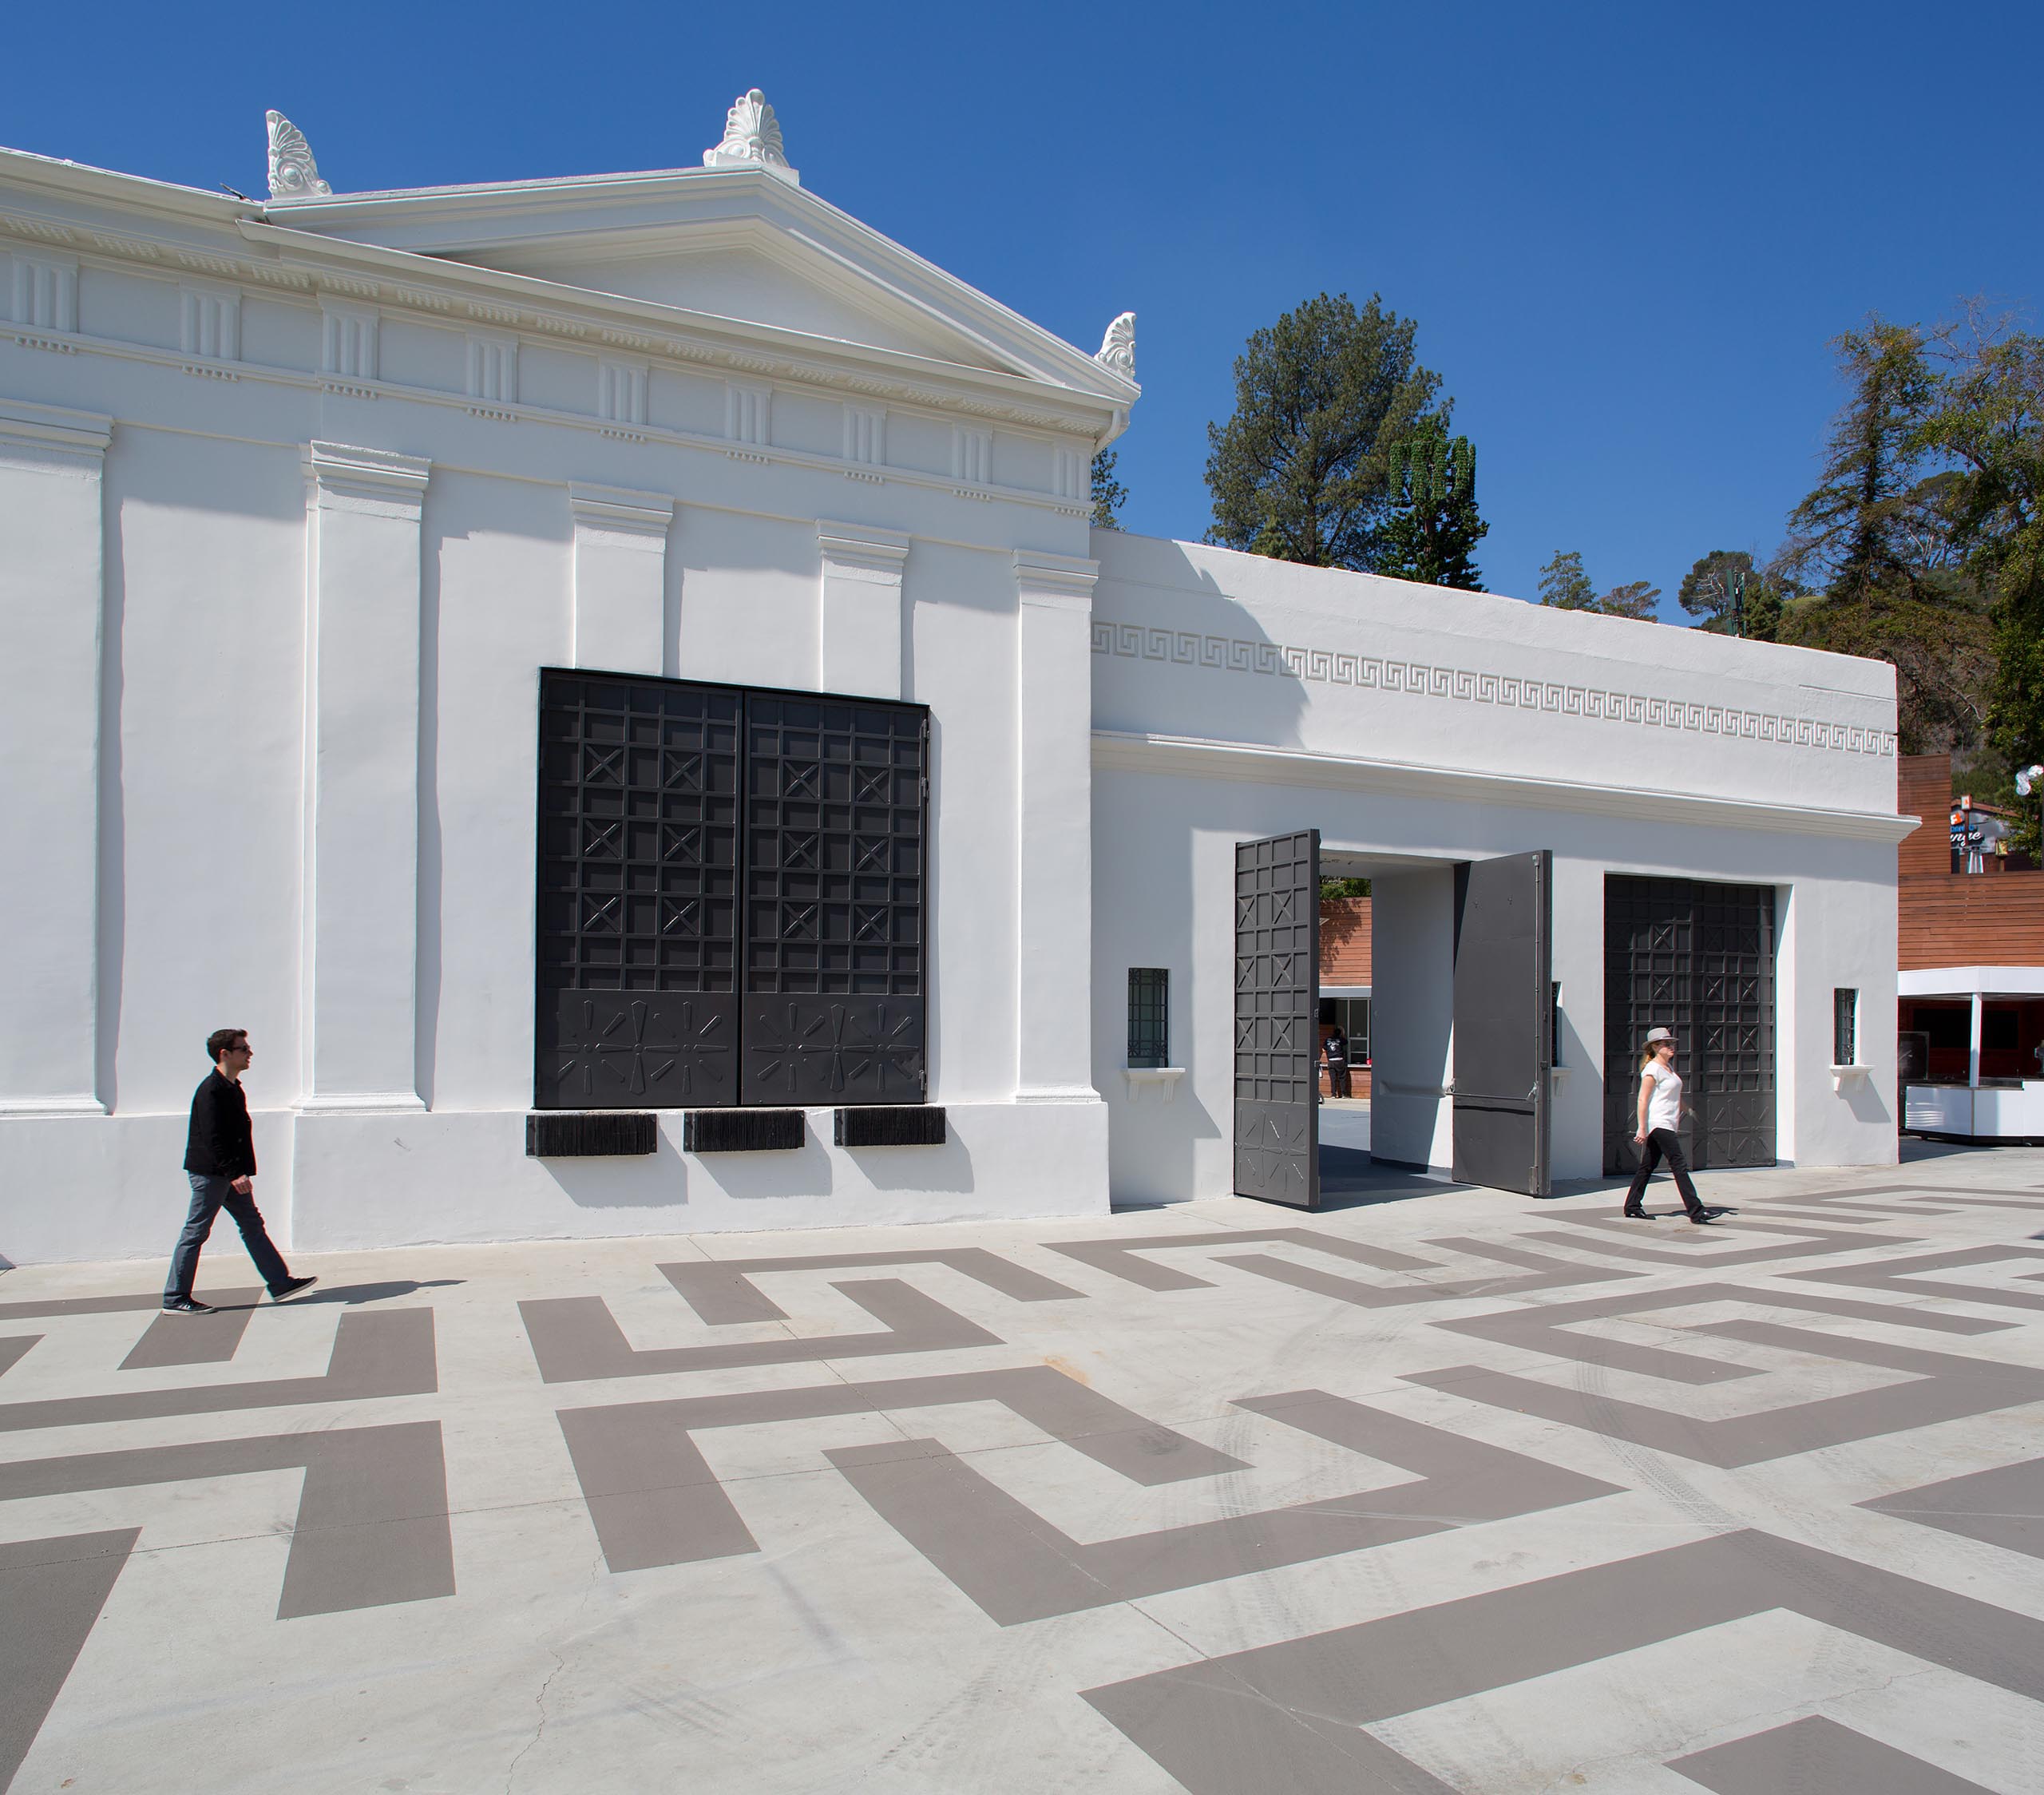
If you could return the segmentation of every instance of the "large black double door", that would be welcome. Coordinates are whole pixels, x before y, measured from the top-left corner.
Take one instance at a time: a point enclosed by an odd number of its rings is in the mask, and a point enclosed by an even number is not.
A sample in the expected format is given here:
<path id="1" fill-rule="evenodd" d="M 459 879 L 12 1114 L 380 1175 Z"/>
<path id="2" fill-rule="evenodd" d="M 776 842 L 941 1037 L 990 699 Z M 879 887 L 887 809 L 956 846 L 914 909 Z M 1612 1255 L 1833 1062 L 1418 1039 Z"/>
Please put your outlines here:
<path id="1" fill-rule="evenodd" d="M 918 1103 L 926 1096 L 924 961 L 929 713 L 921 706 L 547 668 L 541 678 L 535 1104 L 542 1109 Z"/>
<path id="2" fill-rule="evenodd" d="M 1772 1165 L 1776 1159 L 1776 909 L 1773 886 L 1611 875 L 1606 878 L 1605 1172 L 1629 1174 L 1638 1163 L 1634 1139 L 1641 1059 L 1646 1034 L 1654 1027 L 1669 1027 L 1679 1040 L 1677 1068 L 1685 1080 L 1683 1137 L 1696 1167 Z"/>

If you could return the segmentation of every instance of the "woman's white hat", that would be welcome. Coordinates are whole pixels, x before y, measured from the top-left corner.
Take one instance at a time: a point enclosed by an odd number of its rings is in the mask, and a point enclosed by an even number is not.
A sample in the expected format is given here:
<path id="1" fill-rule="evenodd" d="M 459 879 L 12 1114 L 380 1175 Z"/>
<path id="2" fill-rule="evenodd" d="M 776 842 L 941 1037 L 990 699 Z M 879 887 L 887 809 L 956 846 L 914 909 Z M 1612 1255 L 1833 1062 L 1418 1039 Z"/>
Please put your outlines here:
<path id="1" fill-rule="evenodd" d="M 1646 1037 L 1646 1044 L 1650 1046 L 1663 1041 L 1674 1042 L 1677 1038 L 1670 1030 L 1664 1027 L 1658 1027 L 1650 1030 Z"/>

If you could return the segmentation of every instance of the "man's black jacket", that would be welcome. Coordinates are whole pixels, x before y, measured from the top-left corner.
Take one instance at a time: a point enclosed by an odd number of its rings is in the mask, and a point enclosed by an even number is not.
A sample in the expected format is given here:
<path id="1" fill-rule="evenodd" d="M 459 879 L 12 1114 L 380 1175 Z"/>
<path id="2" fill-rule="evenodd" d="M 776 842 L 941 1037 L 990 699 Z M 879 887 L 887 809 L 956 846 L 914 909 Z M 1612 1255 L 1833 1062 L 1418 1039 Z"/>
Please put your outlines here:
<path id="1" fill-rule="evenodd" d="M 184 1166 L 186 1171 L 232 1178 L 255 1175 L 257 1168 L 246 1096 L 240 1084 L 215 1070 L 208 1074 L 194 1094 Z"/>

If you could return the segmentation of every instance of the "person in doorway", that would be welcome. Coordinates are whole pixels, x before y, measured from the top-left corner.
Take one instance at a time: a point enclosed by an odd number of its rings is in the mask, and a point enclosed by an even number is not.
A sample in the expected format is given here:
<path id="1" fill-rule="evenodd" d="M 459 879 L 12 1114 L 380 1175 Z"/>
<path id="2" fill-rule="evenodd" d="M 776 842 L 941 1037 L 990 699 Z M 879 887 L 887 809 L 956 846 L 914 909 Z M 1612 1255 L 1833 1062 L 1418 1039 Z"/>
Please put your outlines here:
<path id="1" fill-rule="evenodd" d="M 247 1100 L 240 1080 L 253 1059 L 246 1030 L 222 1028 L 208 1036 L 205 1048 L 215 1066 L 194 1093 L 184 1166 L 190 1180 L 191 1199 L 187 1220 L 174 1249 L 162 1305 L 166 1314 L 202 1314 L 213 1312 L 210 1306 L 196 1301 L 192 1293 L 200 1255 L 219 1211 L 224 1207 L 237 1223 L 244 1242 L 273 1301 L 281 1302 L 315 1283 L 313 1276 L 294 1277 L 270 1238 L 252 1198 L 252 1181 L 257 1169 Z"/>
<path id="2" fill-rule="evenodd" d="M 1322 1049 L 1328 1072 L 1330 1097 L 1349 1100 L 1353 1095 L 1345 1035 L 1337 1023 L 1323 1040 Z"/>
<path id="3" fill-rule="evenodd" d="M 1674 1067 L 1678 1041 L 1670 1029 L 1655 1027 L 1648 1034 L 1642 1063 L 1636 1110 L 1635 1143 L 1641 1147 L 1640 1163 L 1626 1195 L 1622 1214 L 1630 1218 L 1650 1218 L 1641 1203 L 1650 1178 L 1660 1161 L 1666 1159 L 1691 1222 L 1707 1224 L 1725 1213 L 1722 1209 L 1703 1205 L 1697 1194 L 1678 1133 L 1682 1112 L 1682 1080 Z"/>

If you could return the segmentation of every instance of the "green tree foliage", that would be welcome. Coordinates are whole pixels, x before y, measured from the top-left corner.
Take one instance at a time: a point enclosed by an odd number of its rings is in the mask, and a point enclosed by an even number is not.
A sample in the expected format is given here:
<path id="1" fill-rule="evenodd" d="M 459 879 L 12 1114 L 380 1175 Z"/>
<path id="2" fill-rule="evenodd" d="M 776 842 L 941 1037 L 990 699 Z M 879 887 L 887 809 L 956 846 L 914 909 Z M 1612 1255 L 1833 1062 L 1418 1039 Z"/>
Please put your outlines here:
<path id="1" fill-rule="evenodd" d="M 1483 590 L 1472 551 L 1489 527 L 1480 517 L 1476 504 L 1475 450 L 1466 436 L 1449 436 L 1444 413 L 1421 418 L 1411 432 L 1392 446 L 1388 465 L 1390 515 L 1380 533 L 1374 571 L 1396 577 L 1474 591 Z"/>
<path id="2" fill-rule="evenodd" d="M 1593 611 L 1601 614 L 1652 620 L 1660 589 L 1643 581 L 1617 586 L 1599 596 L 1586 573 L 1580 552 L 1558 550 L 1541 570 L 1539 588 L 1542 605 L 1563 609 Z"/>
<path id="3" fill-rule="evenodd" d="M 1753 555 L 1745 551 L 1713 550 L 1697 561 L 1678 587 L 1678 599 L 1683 609 L 1700 620 L 1697 627 L 1714 633 L 1737 633 L 1749 639 L 1774 640 L 1780 623 L 1784 596 L 1771 581 L 1755 569 Z"/>
<path id="4" fill-rule="evenodd" d="M 1905 753 L 1966 748 L 1979 738 L 1995 656 L 1987 604 L 1954 545 L 1953 506 L 1962 477 L 1941 463 L 1935 426 L 1949 384 L 1932 364 L 1931 339 L 1919 327 L 1891 324 L 1875 317 L 1864 331 L 1843 334 L 1834 343 L 1848 398 L 1832 426 L 1819 483 L 1790 515 L 1790 540 L 1769 573 L 1817 588 L 1785 608 L 1777 633 L 1781 640 L 1888 660 L 1896 668 L 1901 746 Z"/>
<path id="5" fill-rule="evenodd" d="M 1375 570 L 1390 505 L 1390 453 L 1435 403 L 1440 379 L 1414 359 L 1415 324 L 1384 310 L 1376 295 L 1360 312 L 1347 296 L 1322 293 L 1253 335 L 1235 364 L 1236 407 L 1226 423 L 1209 425 L 1210 456 L 1205 474 L 1214 508 L 1209 541 L 1313 565 Z"/>
<path id="6" fill-rule="evenodd" d="M 1642 620 L 1654 620 L 1655 605 L 1661 595 L 1661 589 L 1647 581 L 1641 581 L 1616 586 L 1598 597 L 1594 608 L 1602 614 Z"/>
<path id="7" fill-rule="evenodd" d="M 1097 452 L 1091 464 L 1091 527 L 1120 529 L 1120 509 L 1128 496 L 1126 488 L 1115 478 L 1118 454 L 1111 449 Z"/>
<path id="8" fill-rule="evenodd" d="M 1369 898 L 1371 894 L 1371 882 L 1367 878 L 1324 878 L 1319 881 L 1319 897 L 1322 902 L 1348 899 Z"/>
<path id="9" fill-rule="evenodd" d="M 1923 446 L 1947 458 L 1953 472 L 1940 492 L 1953 548 L 1989 606 L 1994 667 L 1987 687 L 1986 735 L 1989 744 L 2011 768 L 2044 761 L 2044 339 L 1983 318 L 1976 308 L 1939 339 L 1948 368 L 1918 435 Z"/>
<path id="10" fill-rule="evenodd" d="M 1580 552 L 1558 550 L 1541 571 L 1539 588 L 1542 605 L 1569 610 L 1586 610 L 1597 608 L 1596 591 L 1585 569 Z"/>

